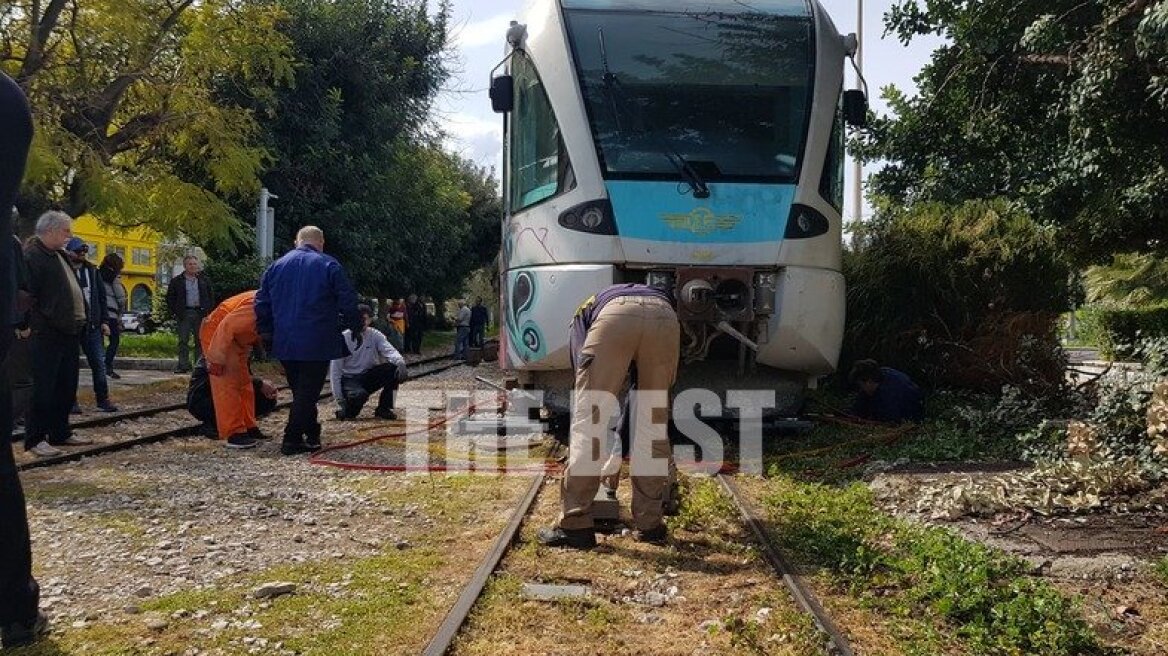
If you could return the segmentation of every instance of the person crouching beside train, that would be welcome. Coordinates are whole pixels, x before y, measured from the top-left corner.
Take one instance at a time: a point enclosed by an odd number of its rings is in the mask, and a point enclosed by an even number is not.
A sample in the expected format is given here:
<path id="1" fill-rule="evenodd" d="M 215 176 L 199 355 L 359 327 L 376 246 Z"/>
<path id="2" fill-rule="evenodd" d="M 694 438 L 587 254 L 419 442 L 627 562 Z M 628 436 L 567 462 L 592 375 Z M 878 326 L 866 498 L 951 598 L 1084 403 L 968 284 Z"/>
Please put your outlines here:
<path id="1" fill-rule="evenodd" d="M 205 357 L 200 357 L 195 364 L 189 381 L 187 395 L 187 410 L 194 418 L 203 423 L 201 430 L 206 437 L 216 440 L 219 436 L 217 426 L 214 402 L 211 387 L 211 377 L 208 371 Z M 256 417 L 261 418 L 275 410 L 278 400 L 278 392 L 275 385 L 254 375 L 251 378 Z M 256 440 L 265 438 L 257 427 L 254 431 L 248 431 Z"/>
<path id="2" fill-rule="evenodd" d="M 857 397 L 850 413 L 860 418 L 889 423 L 897 423 L 922 420 L 923 414 L 923 395 L 921 389 L 904 373 L 892 368 L 879 366 L 875 360 L 868 359 L 855 362 L 849 374 L 849 382 L 858 389 Z"/>
<path id="3" fill-rule="evenodd" d="M 562 511 L 556 526 L 539 531 L 538 540 L 545 545 L 589 549 L 596 545 L 591 509 L 610 453 L 604 446 L 611 437 L 612 418 L 618 414 L 618 398 L 632 365 L 636 368 L 638 393 L 634 404 L 631 443 L 632 517 L 637 540 L 660 544 L 668 538 L 663 519 L 671 447 L 668 441 L 668 392 L 676 378 L 680 344 L 680 326 L 669 295 L 663 290 L 635 283 L 610 286 L 588 300 L 575 312 L 570 341 L 575 376 L 570 437 L 570 452 L 561 483 Z M 599 409 L 599 423 L 593 410 Z"/>
<path id="4" fill-rule="evenodd" d="M 362 304 L 357 307 L 364 326 L 360 341 L 356 341 L 350 329 L 342 332 L 350 355 L 332 360 L 330 367 L 330 381 L 333 394 L 338 406 L 335 415 L 338 420 L 356 419 L 372 394 L 381 390 L 374 416 L 382 419 L 393 420 L 397 418 L 394 408 L 394 396 L 397 388 L 407 375 L 406 363 L 403 356 L 394 347 L 383 333 L 372 327 L 373 311 L 370 306 Z"/>
<path id="5" fill-rule="evenodd" d="M 225 446 L 238 449 L 254 448 L 263 435 L 258 429 L 256 402 L 248 360 L 252 349 L 260 345 L 260 338 L 257 331 L 254 304 L 256 291 L 247 291 L 225 300 L 203 320 L 198 334 L 209 375 L 218 436 L 225 441 Z"/>

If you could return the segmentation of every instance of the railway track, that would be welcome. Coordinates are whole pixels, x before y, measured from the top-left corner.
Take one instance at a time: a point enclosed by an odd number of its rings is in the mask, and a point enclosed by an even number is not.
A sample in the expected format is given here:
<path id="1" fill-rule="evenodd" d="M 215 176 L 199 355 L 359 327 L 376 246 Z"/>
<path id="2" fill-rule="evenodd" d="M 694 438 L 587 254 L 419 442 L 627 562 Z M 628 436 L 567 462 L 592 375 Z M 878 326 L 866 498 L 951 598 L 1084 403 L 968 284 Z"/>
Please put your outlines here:
<path id="1" fill-rule="evenodd" d="M 164 441 L 176 437 L 182 437 L 196 434 L 202 423 L 191 420 L 172 428 L 109 443 L 96 445 L 88 448 L 72 449 L 62 455 L 22 463 L 17 466 L 18 471 L 55 466 L 82 459 Z M 185 412 L 186 406 L 185 401 L 126 412 L 117 413 L 71 422 L 70 428 L 76 429 L 108 426 L 124 421 L 153 417 L 171 412 Z M 410 380 L 424 378 L 464 364 L 462 360 L 454 360 L 450 354 L 423 358 L 408 363 L 411 368 Z M 287 400 L 277 404 L 277 410 L 284 410 L 292 404 Z M 321 399 L 331 397 L 331 391 L 321 394 Z M 20 431 L 14 434 L 14 440 L 24 434 Z M 419 372 L 412 367 L 424 366 Z"/>

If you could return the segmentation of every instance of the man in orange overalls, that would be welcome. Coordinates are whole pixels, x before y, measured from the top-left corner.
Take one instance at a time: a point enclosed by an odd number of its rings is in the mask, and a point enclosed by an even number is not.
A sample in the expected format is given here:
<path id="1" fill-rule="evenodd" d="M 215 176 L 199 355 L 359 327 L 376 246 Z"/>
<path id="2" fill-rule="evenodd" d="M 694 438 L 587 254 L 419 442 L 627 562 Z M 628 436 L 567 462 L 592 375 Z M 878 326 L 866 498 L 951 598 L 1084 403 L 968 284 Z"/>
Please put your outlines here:
<path id="1" fill-rule="evenodd" d="M 251 349 L 259 344 L 254 307 L 255 290 L 236 295 L 222 302 L 202 323 L 199 336 L 209 373 L 218 434 L 221 439 L 226 437 L 226 447 L 239 449 L 254 448 L 258 442 L 255 435 L 259 433 L 256 418 L 255 398 L 248 360 Z"/>

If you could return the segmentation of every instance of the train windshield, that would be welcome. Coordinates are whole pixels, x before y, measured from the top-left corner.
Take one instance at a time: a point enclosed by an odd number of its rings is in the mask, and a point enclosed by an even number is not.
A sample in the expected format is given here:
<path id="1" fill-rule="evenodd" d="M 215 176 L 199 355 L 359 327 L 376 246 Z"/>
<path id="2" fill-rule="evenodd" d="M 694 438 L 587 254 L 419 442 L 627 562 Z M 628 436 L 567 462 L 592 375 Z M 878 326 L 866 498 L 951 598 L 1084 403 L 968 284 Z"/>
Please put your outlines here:
<path id="1" fill-rule="evenodd" d="M 810 17 L 755 13 L 669 13 L 570 9 L 565 12 L 575 63 L 606 179 L 690 179 L 695 174 L 706 181 L 729 180 L 794 181 L 799 169 L 811 97 L 814 68 L 813 32 Z"/>

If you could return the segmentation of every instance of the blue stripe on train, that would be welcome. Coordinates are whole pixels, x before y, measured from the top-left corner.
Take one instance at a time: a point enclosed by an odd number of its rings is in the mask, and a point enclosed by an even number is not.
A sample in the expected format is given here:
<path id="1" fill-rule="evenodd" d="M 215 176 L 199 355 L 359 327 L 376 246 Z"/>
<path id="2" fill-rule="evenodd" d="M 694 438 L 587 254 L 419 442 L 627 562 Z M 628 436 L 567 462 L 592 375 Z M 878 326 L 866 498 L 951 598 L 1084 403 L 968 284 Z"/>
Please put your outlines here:
<path id="1" fill-rule="evenodd" d="M 696 243 L 755 243 L 782 240 L 795 191 L 795 185 L 744 183 L 708 183 L 711 196 L 705 199 L 694 199 L 685 183 L 654 181 L 610 181 L 606 182 L 620 237 L 656 241 Z"/>

